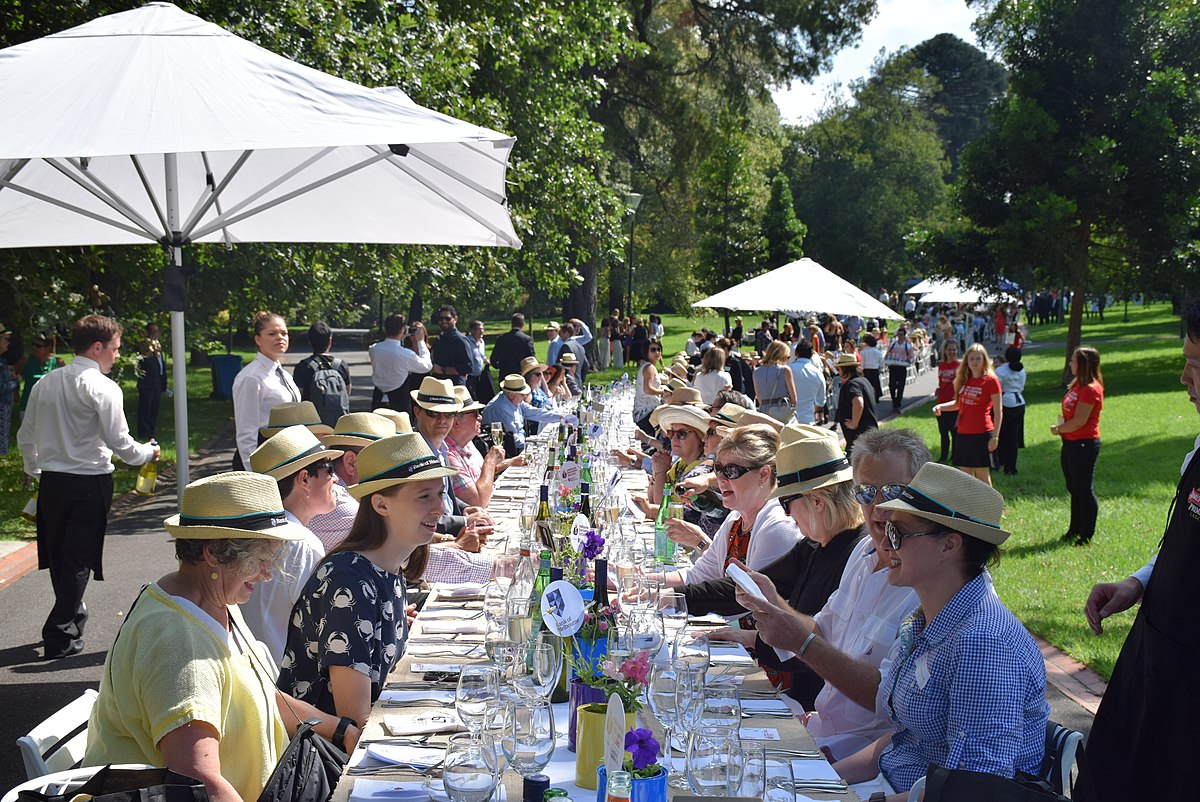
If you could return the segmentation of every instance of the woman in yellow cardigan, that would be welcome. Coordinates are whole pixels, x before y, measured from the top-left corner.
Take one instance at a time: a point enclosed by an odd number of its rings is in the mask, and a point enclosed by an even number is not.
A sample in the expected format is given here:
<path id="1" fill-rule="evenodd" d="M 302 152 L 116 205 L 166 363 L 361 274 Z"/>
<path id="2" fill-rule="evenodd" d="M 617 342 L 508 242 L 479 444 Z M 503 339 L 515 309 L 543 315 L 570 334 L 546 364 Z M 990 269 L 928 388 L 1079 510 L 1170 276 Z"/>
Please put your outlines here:
<path id="1" fill-rule="evenodd" d="M 135 601 L 107 657 L 98 698 L 91 714 L 84 765 L 143 763 L 164 766 L 204 782 L 211 802 L 255 802 L 299 723 L 315 716 L 322 720 L 316 731 L 349 750 L 360 733 L 354 722 L 325 714 L 274 689 L 276 669 L 266 648 L 252 637 L 235 606 L 248 600 L 255 583 L 270 578 L 282 541 L 301 539 L 303 532 L 286 518 L 275 479 L 261 474 L 231 472 L 199 480 L 186 486 L 181 513 L 165 520 L 166 529 L 174 537 L 179 569 L 146 586 Z"/>

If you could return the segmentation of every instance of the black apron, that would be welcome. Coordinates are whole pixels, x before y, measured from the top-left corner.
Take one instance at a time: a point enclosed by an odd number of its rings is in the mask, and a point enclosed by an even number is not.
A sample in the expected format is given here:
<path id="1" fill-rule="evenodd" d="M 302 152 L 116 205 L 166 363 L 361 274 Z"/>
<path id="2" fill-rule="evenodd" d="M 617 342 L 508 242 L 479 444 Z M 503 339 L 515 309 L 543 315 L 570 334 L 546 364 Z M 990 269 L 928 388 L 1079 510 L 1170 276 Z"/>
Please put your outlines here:
<path id="1" fill-rule="evenodd" d="M 1195 589 L 1200 555 L 1200 451 L 1191 460 L 1178 487 L 1160 552 L 1137 618 L 1122 649 L 1087 742 L 1088 770 L 1081 774 L 1074 796 L 1075 800 L 1181 800 L 1198 798 L 1195 764 L 1194 736 L 1200 716 L 1200 618 L 1190 592 Z"/>

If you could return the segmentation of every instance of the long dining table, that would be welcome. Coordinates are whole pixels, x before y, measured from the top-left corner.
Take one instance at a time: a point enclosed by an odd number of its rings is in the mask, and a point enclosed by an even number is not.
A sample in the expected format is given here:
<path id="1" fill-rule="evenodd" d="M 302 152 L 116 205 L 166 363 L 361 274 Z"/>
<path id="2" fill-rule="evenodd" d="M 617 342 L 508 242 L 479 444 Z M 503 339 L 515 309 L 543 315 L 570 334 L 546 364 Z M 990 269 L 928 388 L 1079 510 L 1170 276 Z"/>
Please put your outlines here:
<path id="1" fill-rule="evenodd" d="M 482 590 L 477 585 L 434 585 L 411 627 L 405 653 L 389 675 L 383 692 L 375 704 L 335 793 L 332 802 L 445 802 L 436 770 L 422 770 L 393 762 L 396 747 L 433 750 L 444 749 L 450 734 L 461 731 L 453 700 L 457 677 L 463 666 L 486 663 Z M 744 702 L 741 740 L 763 743 L 771 755 L 791 759 L 797 784 L 797 799 L 859 800 L 852 786 L 829 787 L 825 783 L 841 781 L 833 767 L 820 754 L 813 739 L 798 717 L 804 711 L 792 700 L 776 693 L 768 677 L 741 646 L 714 648 L 707 687 L 755 701 L 751 704 Z M 519 509 L 531 485 L 539 483 L 529 467 L 511 467 L 498 478 L 489 510 L 497 526 L 484 549 L 499 556 L 518 541 Z M 544 773 L 550 778 L 551 787 L 565 789 L 571 802 L 591 802 L 604 797 L 575 785 L 575 753 L 567 751 L 568 704 L 555 704 L 556 746 Z M 491 802 L 522 802 L 522 778 L 509 767 Z M 640 468 L 621 468 L 621 484 L 627 493 L 644 492 L 647 476 Z M 663 728 L 646 706 L 638 714 L 638 726 L 652 728 L 662 744 Z M 634 523 L 639 536 L 653 538 L 653 523 Z M 672 763 L 682 770 L 684 758 L 677 745 Z M 669 798 L 688 792 L 669 789 Z"/>

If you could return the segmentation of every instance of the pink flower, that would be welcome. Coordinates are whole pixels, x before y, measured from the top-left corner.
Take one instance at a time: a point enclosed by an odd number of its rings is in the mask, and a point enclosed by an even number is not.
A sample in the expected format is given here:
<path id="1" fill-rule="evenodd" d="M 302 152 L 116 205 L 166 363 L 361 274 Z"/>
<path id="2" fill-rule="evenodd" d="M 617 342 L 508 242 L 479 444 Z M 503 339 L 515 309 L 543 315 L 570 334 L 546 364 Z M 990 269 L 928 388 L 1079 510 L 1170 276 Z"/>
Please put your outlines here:
<path id="1" fill-rule="evenodd" d="M 609 630 L 609 625 L 607 621 L 601 620 L 597 626 L 599 631 L 603 632 Z"/>
<path id="2" fill-rule="evenodd" d="M 620 672 L 623 677 L 629 680 L 643 685 L 648 683 L 649 663 L 648 654 L 644 652 L 635 657 L 627 658 L 623 662 L 620 668 Z"/>
<path id="3" fill-rule="evenodd" d="M 616 667 L 612 660 L 605 660 L 601 665 L 601 673 L 605 676 L 617 680 L 621 679 Z"/>

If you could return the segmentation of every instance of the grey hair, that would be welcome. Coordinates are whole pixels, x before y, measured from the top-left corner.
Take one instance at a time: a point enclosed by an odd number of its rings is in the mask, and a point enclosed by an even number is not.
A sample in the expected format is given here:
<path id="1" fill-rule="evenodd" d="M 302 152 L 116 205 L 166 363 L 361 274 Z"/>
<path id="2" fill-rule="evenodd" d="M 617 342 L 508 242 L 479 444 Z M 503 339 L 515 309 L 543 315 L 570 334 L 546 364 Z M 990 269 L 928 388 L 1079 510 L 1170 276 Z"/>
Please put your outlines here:
<path id="1" fill-rule="evenodd" d="M 283 548 L 273 551 L 275 540 L 268 538 L 230 538 L 226 539 L 176 539 L 175 544 L 176 558 L 184 565 L 194 565 L 203 561 L 206 547 L 220 565 L 236 565 L 239 571 L 249 575 L 257 572 L 258 568 L 254 561 L 271 556 L 277 566 L 283 554 Z"/>
<path id="2" fill-rule="evenodd" d="M 855 440 L 850 459 L 852 467 L 856 473 L 864 457 L 879 457 L 886 453 L 901 454 L 907 458 L 911 475 L 915 476 L 921 466 L 932 460 L 932 454 L 920 434 L 912 428 L 876 428 L 866 432 Z"/>

